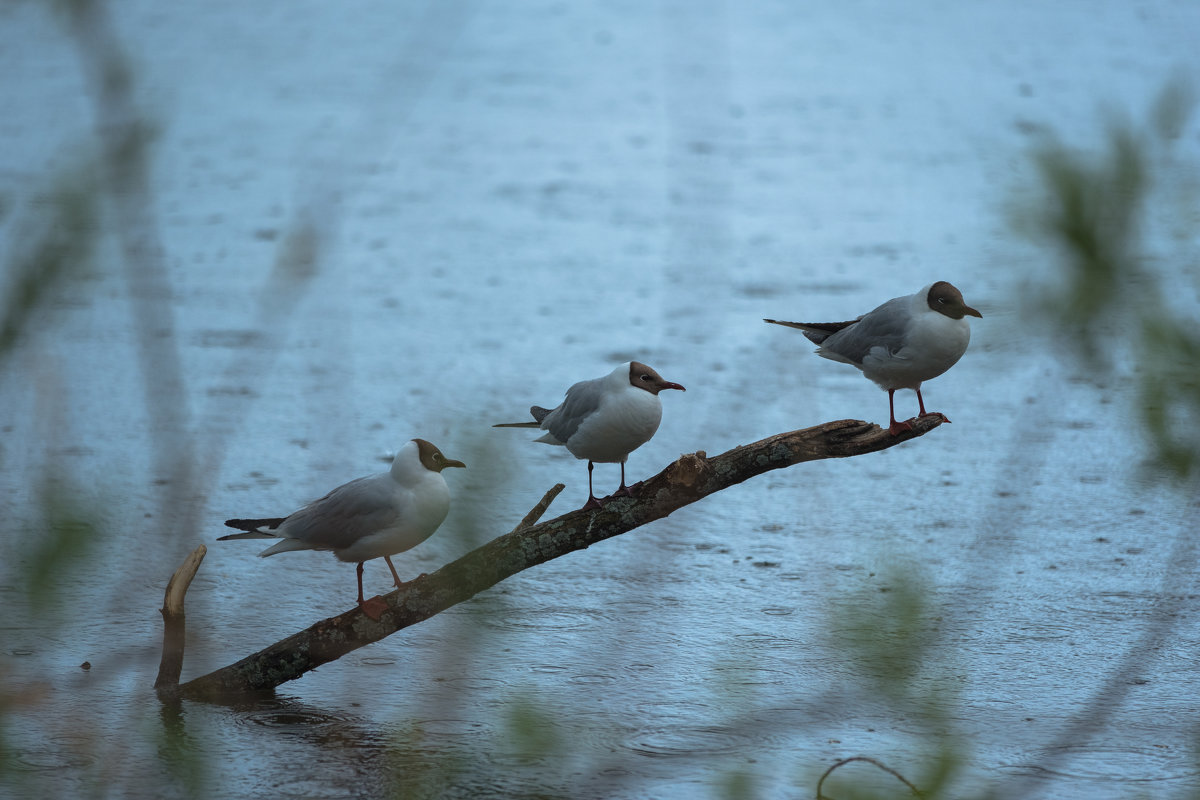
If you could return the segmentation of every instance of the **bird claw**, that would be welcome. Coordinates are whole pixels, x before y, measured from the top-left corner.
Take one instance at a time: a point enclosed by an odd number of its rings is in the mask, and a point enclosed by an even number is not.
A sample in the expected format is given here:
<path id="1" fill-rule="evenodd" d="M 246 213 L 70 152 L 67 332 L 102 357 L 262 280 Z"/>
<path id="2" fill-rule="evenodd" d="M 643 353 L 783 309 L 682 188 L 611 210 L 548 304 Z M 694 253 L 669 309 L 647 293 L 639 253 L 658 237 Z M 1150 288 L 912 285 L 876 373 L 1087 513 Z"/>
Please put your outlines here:
<path id="1" fill-rule="evenodd" d="M 421 572 L 418 576 L 407 581 L 394 581 L 394 584 L 397 589 L 406 589 L 418 580 L 428 577 L 428 573 Z"/>
<path id="2" fill-rule="evenodd" d="M 627 486 L 623 485 L 611 495 L 614 497 L 631 497 L 635 496 L 635 490 L 641 486 L 643 482 L 640 481 L 632 485 Z"/>
<path id="3" fill-rule="evenodd" d="M 602 502 L 593 495 L 589 497 L 589 499 L 580 510 L 598 510 L 603 508 Z"/>
<path id="4" fill-rule="evenodd" d="M 919 415 L 918 418 L 921 418 L 933 416 L 939 417 L 944 423 L 952 423 L 943 413 L 939 412 L 926 412 Z"/>
<path id="5" fill-rule="evenodd" d="M 912 424 L 904 420 L 903 422 L 893 421 L 889 427 L 889 435 L 896 436 L 906 431 L 912 431 Z"/>
<path id="6" fill-rule="evenodd" d="M 388 610 L 388 605 L 381 597 L 377 596 L 358 603 L 364 614 L 374 621 L 379 622 L 383 613 Z"/>

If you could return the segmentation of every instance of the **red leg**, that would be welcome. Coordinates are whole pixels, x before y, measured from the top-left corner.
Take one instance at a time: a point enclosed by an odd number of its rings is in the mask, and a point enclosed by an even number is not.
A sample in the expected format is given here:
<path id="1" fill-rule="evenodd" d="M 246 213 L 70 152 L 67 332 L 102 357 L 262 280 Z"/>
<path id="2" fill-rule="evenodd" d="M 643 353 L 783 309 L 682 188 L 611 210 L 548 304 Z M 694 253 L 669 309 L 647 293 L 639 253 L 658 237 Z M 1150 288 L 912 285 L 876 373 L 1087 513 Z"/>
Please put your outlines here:
<path id="1" fill-rule="evenodd" d="M 592 478 L 594 467 L 593 461 L 588 460 L 589 484 L 589 499 L 582 508 L 585 509 L 598 509 L 602 507 L 602 505 L 599 500 L 595 497 L 593 489 Z"/>
<path id="2" fill-rule="evenodd" d="M 614 496 L 633 496 L 633 490 L 635 487 L 625 485 L 624 461 L 620 463 L 621 474 L 621 480 L 619 488 L 614 494 Z"/>
<path id="3" fill-rule="evenodd" d="M 390 569 L 393 576 L 396 588 L 401 589 L 406 587 L 413 582 L 411 581 L 405 582 L 400 579 L 396 570 L 389 556 L 384 556 L 385 561 Z M 415 580 L 426 576 L 427 574 L 422 572 Z"/>
<path id="4" fill-rule="evenodd" d="M 924 406 L 920 388 L 917 388 L 916 391 L 919 403 L 920 417 L 933 416 L 939 416 L 945 423 L 950 423 L 950 421 L 945 415 L 940 412 L 927 412 Z"/>
<path id="5" fill-rule="evenodd" d="M 378 597 L 374 597 L 367 601 L 363 599 L 363 586 L 362 581 L 364 566 L 364 562 L 358 562 L 357 566 L 358 592 L 358 605 L 368 617 L 376 621 L 381 618 L 383 611 L 387 611 L 387 603 Z"/>
<path id="6" fill-rule="evenodd" d="M 906 430 L 911 430 L 911 425 L 907 422 L 898 422 L 895 417 L 894 408 L 894 395 L 895 389 L 888 390 L 889 398 L 890 423 L 889 428 L 889 433 L 894 436 Z"/>
<path id="7" fill-rule="evenodd" d="M 401 588 L 405 585 L 400 579 L 396 570 L 388 555 L 383 557 L 388 566 L 394 578 L 394 583 L 397 588 Z"/>

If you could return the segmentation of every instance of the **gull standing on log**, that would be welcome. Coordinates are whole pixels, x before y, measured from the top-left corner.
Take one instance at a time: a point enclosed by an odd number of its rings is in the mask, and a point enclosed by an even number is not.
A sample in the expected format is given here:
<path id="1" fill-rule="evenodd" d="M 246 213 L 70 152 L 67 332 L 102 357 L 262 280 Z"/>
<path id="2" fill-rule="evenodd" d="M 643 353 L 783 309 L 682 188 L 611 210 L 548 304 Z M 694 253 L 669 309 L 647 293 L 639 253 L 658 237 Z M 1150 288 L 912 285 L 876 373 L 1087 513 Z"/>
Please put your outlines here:
<path id="1" fill-rule="evenodd" d="M 829 359 L 853 365 L 889 394 L 890 423 L 889 432 L 893 435 L 912 428 L 910 422 L 897 422 L 894 411 L 894 392 L 899 389 L 913 389 L 917 394 L 921 417 L 935 415 L 949 422 L 943 413 L 925 411 L 920 384 L 944 373 L 960 359 L 969 344 L 970 328 L 965 316 L 983 317 L 980 312 L 966 304 L 960 291 L 947 281 L 938 281 L 912 295 L 894 298 L 854 320 L 834 323 L 801 323 L 764 319 L 765 322 L 801 329 L 807 338 L 818 345 L 817 354 Z"/>
<path id="2" fill-rule="evenodd" d="M 583 508 L 600 508 L 602 504 L 594 495 L 592 481 L 594 463 L 619 463 L 621 467 L 621 483 L 614 495 L 631 496 L 633 488 L 625 485 L 624 465 L 630 453 L 651 439 L 659 427 L 663 410 L 658 395 L 664 389 L 686 390 L 682 385 L 664 380 L 653 368 L 639 362 L 622 363 L 606 376 L 576 383 L 567 390 L 564 402 L 554 409 L 532 406 L 533 422 L 497 424 L 492 427 L 539 428 L 548 432 L 534 441 L 566 447 L 576 458 L 588 460 L 589 499 Z"/>
<path id="3" fill-rule="evenodd" d="M 388 606 L 379 596 L 365 602 L 363 595 L 363 561 L 382 557 L 391 571 L 396 588 L 404 587 L 389 556 L 411 549 L 431 536 L 449 513 L 450 494 L 441 470 L 450 467 L 466 467 L 462 462 L 446 458 L 436 446 L 423 439 L 413 439 L 404 445 L 395 456 L 389 471 L 357 479 L 343 485 L 285 518 L 227 520 L 224 524 L 245 532 L 223 536 L 219 540 L 276 538 L 282 540 L 258 554 L 263 557 L 294 550 L 330 550 L 342 562 L 357 562 L 358 605 L 376 621 Z"/>

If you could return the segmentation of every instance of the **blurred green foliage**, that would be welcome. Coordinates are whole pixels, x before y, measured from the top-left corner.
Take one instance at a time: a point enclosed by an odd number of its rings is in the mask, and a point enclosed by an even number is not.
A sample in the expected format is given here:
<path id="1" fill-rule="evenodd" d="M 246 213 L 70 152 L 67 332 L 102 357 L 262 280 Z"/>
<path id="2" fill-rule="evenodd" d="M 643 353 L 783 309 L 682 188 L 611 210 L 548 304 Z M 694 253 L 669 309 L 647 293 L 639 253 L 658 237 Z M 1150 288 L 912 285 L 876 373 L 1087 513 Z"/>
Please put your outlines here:
<path id="1" fill-rule="evenodd" d="M 958 706 L 958 680 L 950 673 L 955 665 L 937 645 L 941 620 L 946 612 L 934 603 L 929 581 L 917 570 L 898 569 L 878 576 L 856 592 L 837 600 L 838 609 L 828 624 L 833 647 L 840 651 L 862 682 L 861 690 L 870 697 L 883 699 L 892 706 L 894 715 L 918 726 L 928 754 L 920 765 L 892 765 L 895 774 L 919 787 L 923 798 L 937 798 L 947 791 L 964 759 L 964 742 L 953 728 L 949 712 Z M 830 778 L 831 786 L 824 795 L 839 800 L 859 800 L 907 795 L 888 779 L 881 784 L 876 775 L 867 783 L 850 776 Z M 887 786 L 883 794 L 868 786 Z"/>
<path id="2" fill-rule="evenodd" d="M 872 584 L 838 602 L 839 610 L 830 622 L 833 647 L 843 652 L 852 654 L 854 662 L 870 684 L 869 689 L 894 700 L 911 700 L 913 682 L 922 666 L 931 639 L 929 599 L 927 585 L 918 575 L 899 572 L 894 575 L 879 577 L 879 584 Z"/>
<path id="3" fill-rule="evenodd" d="M 67 169 L 57 176 L 35 205 L 33 218 L 14 220 L 13 250 L 6 254 L 4 270 L 8 283 L 0 315 L 0 366 L 13 356 L 29 336 L 44 328 L 54 302 L 64 288 L 89 270 L 99 234 L 99 196 L 92 166 Z M 85 558 L 102 532 L 94 513 L 96 506 L 82 491 L 73 475 L 58 468 L 49 457 L 35 492 L 34 510 L 38 518 L 29 523 L 31 530 L 5 541 L 6 579 L 18 587 L 30 610 L 42 616 L 53 613 L 55 606 L 48 602 L 56 590 L 56 576 Z"/>
<path id="4" fill-rule="evenodd" d="M 1109 121 L 1105 144 L 1099 151 L 1070 146 L 1050 133 L 1038 144 L 1033 157 L 1042 190 L 1035 200 L 1019 202 L 1014 206 L 1017 229 L 1047 250 L 1052 268 L 1026 294 L 1042 298 L 1040 314 L 1054 326 L 1051 349 L 1065 348 L 1095 377 L 1114 375 L 1123 363 L 1133 363 L 1140 417 L 1156 463 L 1184 482 L 1195 476 L 1200 457 L 1200 328 L 1195 299 L 1200 296 L 1200 271 L 1195 242 L 1200 215 L 1196 191 L 1197 163 L 1181 161 L 1175 150 L 1195 107 L 1195 96 L 1188 82 L 1177 80 L 1168 84 L 1149 110 L 1147 122 L 1139 126 L 1124 120 Z"/>
<path id="5" fill-rule="evenodd" d="M 201 798 L 214 796 L 216 764 L 204 756 L 205 746 L 196 744 L 194 735 L 188 731 L 183 706 L 178 703 L 161 703 L 158 724 L 152 726 L 147 736 L 150 740 L 157 738 L 157 750 L 159 761 L 165 768 L 173 786 L 179 787 L 185 797 Z"/>
<path id="6" fill-rule="evenodd" d="M 24 537 L 24 549 L 17 557 L 24 566 L 15 576 L 24 586 L 31 608 L 35 614 L 48 615 L 58 611 L 68 613 L 54 598 L 60 589 L 57 575 L 72 568 L 73 564 L 87 559 L 100 534 L 95 515 L 96 506 L 70 476 L 56 473 L 42 479 L 36 505 L 43 517 L 34 523 L 36 534 Z"/>
<path id="7" fill-rule="evenodd" d="M 4 271 L 8 285 L 0 312 L 0 365 L 11 356 L 23 333 L 33 328 L 32 317 L 49 302 L 58 288 L 70 279 L 83 273 L 90 263 L 98 232 L 97 220 L 99 199 L 92 168 L 79 168 L 65 171 L 52 182 L 43 202 L 37 205 L 37 218 L 26 223 L 13 221 L 18 228 L 9 240 L 22 243 L 7 255 Z"/>

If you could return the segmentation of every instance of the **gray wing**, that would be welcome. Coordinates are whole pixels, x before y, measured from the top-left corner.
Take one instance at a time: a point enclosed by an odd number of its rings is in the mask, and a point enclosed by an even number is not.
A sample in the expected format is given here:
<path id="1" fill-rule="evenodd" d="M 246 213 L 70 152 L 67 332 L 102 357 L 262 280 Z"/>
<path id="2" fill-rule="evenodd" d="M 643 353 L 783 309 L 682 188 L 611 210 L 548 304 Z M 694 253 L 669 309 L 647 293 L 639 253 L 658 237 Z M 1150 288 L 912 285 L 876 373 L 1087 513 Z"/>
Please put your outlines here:
<path id="1" fill-rule="evenodd" d="M 564 402 L 545 416 L 540 426 L 561 442 L 567 442 L 585 418 L 598 409 L 602 397 L 604 377 L 575 383 L 567 391 Z"/>
<path id="2" fill-rule="evenodd" d="M 890 300 L 862 317 L 855 323 L 837 332 L 820 342 L 820 354 L 860 366 L 874 348 L 880 347 L 893 355 L 903 347 L 912 317 L 908 308 L 909 298 L 903 297 Z"/>
<path id="3" fill-rule="evenodd" d="M 394 524 L 397 517 L 397 499 L 396 486 L 387 472 L 379 475 L 360 478 L 343 485 L 286 518 L 277 531 L 279 536 L 304 542 L 314 549 L 337 550 L 350 547 L 366 536 Z"/>

